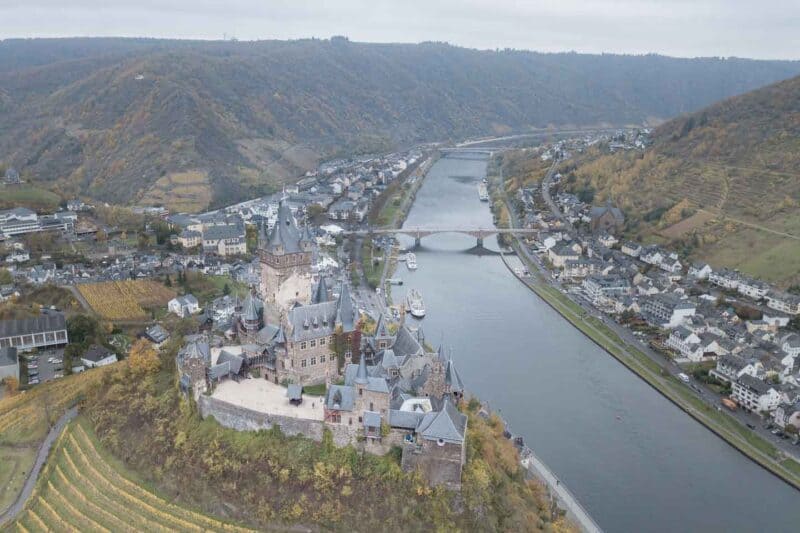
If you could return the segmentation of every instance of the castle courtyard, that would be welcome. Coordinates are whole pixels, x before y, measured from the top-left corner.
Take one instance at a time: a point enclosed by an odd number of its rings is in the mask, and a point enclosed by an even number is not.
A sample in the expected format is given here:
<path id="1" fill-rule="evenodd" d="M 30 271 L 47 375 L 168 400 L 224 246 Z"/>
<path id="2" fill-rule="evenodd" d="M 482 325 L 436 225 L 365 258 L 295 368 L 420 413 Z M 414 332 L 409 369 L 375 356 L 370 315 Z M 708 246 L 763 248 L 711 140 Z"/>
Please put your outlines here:
<path id="1" fill-rule="evenodd" d="M 304 395 L 302 404 L 297 406 L 290 404 L 286 392 L 287 388 L 264 379 L 250 378 L 238 382 L 234 380 L 225 380 L 217 385 L 212 395 L 213 398 L 244 408 L 263 413 L 298 418 L 323 421 L 323 406 L 324 397 Z"/>

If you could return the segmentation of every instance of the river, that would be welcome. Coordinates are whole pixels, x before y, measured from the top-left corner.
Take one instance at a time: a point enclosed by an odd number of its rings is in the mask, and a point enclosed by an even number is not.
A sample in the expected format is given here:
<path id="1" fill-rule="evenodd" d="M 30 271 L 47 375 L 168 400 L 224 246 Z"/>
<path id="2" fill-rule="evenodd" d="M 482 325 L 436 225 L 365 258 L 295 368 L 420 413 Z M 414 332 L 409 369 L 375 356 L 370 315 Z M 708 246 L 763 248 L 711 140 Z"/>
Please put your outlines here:
<path id="1" fill-rule="evenodd" d="M 800 493 L 762 469 L 689 417 L 579 332 L 515 278 L 496 255 L 475 256 L 464 251 L 476 244 L 473 238 L 456 233 L 425 237 L 417 253 L 418 270 L 411 272 L 400 262 L 396 276 L 404 280 L 404 287 L 393 288 L 396 301 L 411 287 L 421 290 L 429 314 L 420 323 L 430 345 L 451 347 L 454 361 L 468 389 L 502 413 L 512 427 L 569 488 L 603 529 L 610 532 L 741 531 L 797 532 L 800 525 Z M 478 201 L 477 186 L 486 173 L 486 159 L 442 158 L 429 171 L 404 226 L 491 227 L 492 217 L 487 203 Z M 497 248 L 495 239 L 485 245 Z"/>

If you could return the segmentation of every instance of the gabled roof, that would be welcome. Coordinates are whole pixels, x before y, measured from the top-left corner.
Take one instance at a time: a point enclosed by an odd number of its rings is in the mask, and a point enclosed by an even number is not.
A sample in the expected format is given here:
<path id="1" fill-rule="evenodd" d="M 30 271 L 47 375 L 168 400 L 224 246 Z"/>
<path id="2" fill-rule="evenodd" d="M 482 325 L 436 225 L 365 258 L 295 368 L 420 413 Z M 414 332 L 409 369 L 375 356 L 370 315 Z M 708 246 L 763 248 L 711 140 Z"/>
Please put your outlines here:
<path id="1" fill-rule="evenodd" d="M 404 326 L 399 329 L 392 348 L 396 356 L 402 358 L 415 355 L 423 355 L 423 349 L 417 339 L 409 329 Z"/>
<path id="2" fill-rule="evenodd" d="M 106 358 L 111 356 L 115 356 L 114 352 L 105 347 L 96 344 L 92 344 L 80 358 L 96 363 Z"/>
<path id="3" fill-rule="evenodd" d="M 460 444 L 464 442 L 464 437 L 467 421 L 467 417 L 458 411 L 454 405 L 448 400 L 445 400 L 443 407 L 441 411 L 427 413 L 422 420 L 416 430 L 421 437 L 427 440 L 442 441 L 451 443 Z"/>
<path id="4" fill-rule="evenodd" d="M 354 407 L 355 396 L 353 387 L 340 385 L 331 385 L 327 392 L 325 403 L 327 409 L 342 411 L 352 411 Z"/>

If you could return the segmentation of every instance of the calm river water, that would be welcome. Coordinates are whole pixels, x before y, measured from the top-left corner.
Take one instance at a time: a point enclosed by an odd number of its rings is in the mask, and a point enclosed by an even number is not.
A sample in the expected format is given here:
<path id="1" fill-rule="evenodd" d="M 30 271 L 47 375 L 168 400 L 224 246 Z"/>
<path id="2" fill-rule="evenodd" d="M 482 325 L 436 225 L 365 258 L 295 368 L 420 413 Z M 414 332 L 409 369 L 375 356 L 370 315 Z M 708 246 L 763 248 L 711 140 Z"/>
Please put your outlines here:
<path id="1" fill-rule="evenodd" d="M 426 237 L 417 253 L 418 270 L 410 273 L 401 262 L 396 276 L 404 279 L 405 287 L 395 287 L 395 301 L 411 286 L 422 291 L 428 314 L 421 324 L 429 344 L 451 346 L 456 366 L 469 389 L 502 413 L 512 426 L 572 491 L 604 530 L 611 532 L 740 531 L 796 532 L 800 530 L 800 493 L 757 466 L 669 402 L 579 332 L 517 281 L 497 256 L 476 256 L 464 252 L 475 244 L 474 239 L 456 233 Z M 432 167 L 408 217 L 405 226 L 457 226 L 490 227 L 493 221 L 487 204 L 478 201 L 477 186 L 486 172 L 486 160 L 443 158 Z"/>

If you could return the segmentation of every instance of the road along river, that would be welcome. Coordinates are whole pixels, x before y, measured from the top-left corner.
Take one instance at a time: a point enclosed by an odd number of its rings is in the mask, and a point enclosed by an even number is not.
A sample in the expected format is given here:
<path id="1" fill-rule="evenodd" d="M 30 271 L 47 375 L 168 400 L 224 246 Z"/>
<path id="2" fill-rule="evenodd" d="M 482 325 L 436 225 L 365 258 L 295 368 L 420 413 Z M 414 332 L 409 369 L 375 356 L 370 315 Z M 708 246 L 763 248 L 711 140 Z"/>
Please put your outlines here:
<path id="1" fill-rule="evenodd" d="M 416 253 L 419 269 L 411 273 L 401 262 L 394 277 L 402 278 L 405 286 L 392 288 L 397 302 L 408 288 L 416 288 L 423 294 L 428 316 L 419 322 L 430 345 L 451 347 L 456 366 L 469 389 L 501 413 L 536 453 L 576 496 L 603 530 L 608 532 L 741 531 L 795 532 L 800 524 L 800 494 L 732 448 L 668 401 L 586 337 L 526 288 L 509 272 L 499 256 L 465 253 L 476 244 L 473 238 L 455 233 L 425 237 Z M 492 227 L 492 217 L 487 203 L 478 201 L 478 185 L 485 176 L 487 160 L 463 155 L 442 158 L 431 168 L 410 212 L 404 227 Z M 485 245 L 496 248 L 495 239 Z M 409 246 L 414 240 L 402 239 Z"/>

